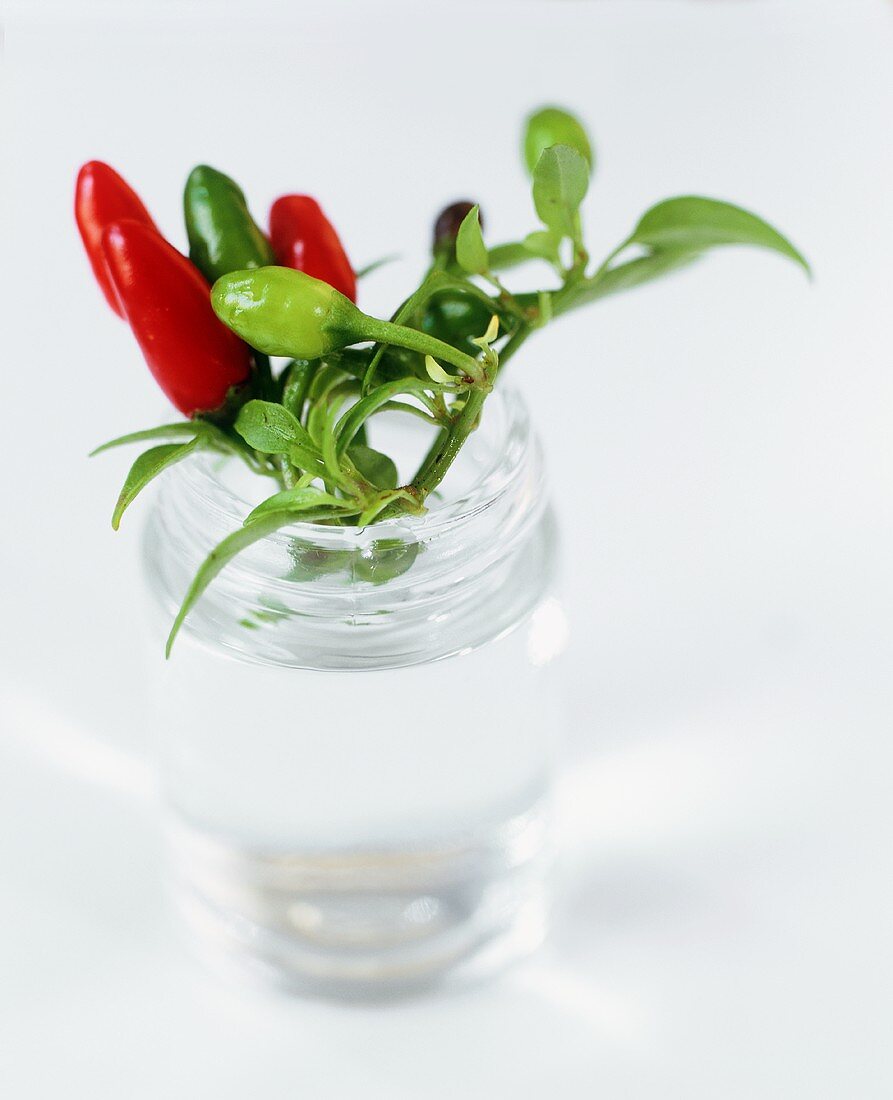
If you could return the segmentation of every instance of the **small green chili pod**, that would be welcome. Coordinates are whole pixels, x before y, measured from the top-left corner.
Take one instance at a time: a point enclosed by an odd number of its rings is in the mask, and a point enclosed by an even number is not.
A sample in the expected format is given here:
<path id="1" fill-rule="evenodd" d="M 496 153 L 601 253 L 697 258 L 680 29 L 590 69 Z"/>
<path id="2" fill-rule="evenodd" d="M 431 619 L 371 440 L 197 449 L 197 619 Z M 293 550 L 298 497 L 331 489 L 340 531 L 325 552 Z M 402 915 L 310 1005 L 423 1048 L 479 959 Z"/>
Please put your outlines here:
<path id="1" fill-rule="evenodd" d="M 590 140 L 582 123 L 572 113 L 554 106 L 539 109 L 528 117 L 523 133 L 523 155 L 528 170 L 532 174 L 541 155 L 545 149 L 558 144 L 567 145 L 577 150 L 588 162 L 592 169 L 596 165 Z"/>
<path id="2" fill-rule="evenodd" d="M 328 284 L 291 268 L 266 266 L 256 270 L 241 270 L 228 273 L 215 282 L 211 296 L 212 305 L 219 318 L 251 346 L 271 355 L 287 355 L 297 359 L 315 360 L 352 343 L 371 338 L 370 328 L 375 322 L 364 314 L 346 297 Z"/>
<path id="3" fill-rule="evenodd" d="M 292 268 L 268 266 L 255 270 L 235 271 L 221 277 L 212 288 L 211 304 L 218 317 L 251 346 L 269 355 L 284 355 L 297 359 L 317 359 L 355 343 L 369 341 L 391 344 L 445 360 L 470 377 L 477 375 L 477 360 L 424 332 L 371 317 L 358 309 L 351 300 L 326 283 Z"/>
<path id="4" fill-rule="evenodd" d="M 276 262 L 270 243 L 252 218 L 243 192 L 230 177 L 206 165 L 199 165 L 189 174 L 184 193 L 184 213 L 190 249 L 189 257 L 211 283 L 231 271 L 256 268 Z"/>

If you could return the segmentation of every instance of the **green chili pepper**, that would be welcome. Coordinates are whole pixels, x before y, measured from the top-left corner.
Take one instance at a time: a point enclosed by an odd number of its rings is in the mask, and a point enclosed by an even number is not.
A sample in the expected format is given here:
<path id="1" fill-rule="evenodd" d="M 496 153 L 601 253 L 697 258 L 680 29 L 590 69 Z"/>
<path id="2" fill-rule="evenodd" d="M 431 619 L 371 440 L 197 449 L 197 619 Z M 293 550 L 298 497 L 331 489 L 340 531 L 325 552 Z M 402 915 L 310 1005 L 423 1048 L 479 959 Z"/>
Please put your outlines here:
<path id="1" fill-rule="evenodd" d="M 230 177 L 206 165 L 199 165 L 189 174 L 184 193 L 184 212 L 190 248 L 190 258 L 211 283 L 231 271 L 254 268 L 276 263 L 270 243 L 250 215 L 244 193 Z"/>
<path id="2" fill-rule="evenodd" d="M 297 359 L 318 359 L 353 344 L 366 341 L 391 344 L 446 361 L 473 378 L 478 370 L 475 358 L 424 332 L 369 316 L 358 309 L 351 300 L 328 284 L 301 271 L 283 267 L 266 266 L 259 269 L 235 271 L 221 277 L 212 288 L 211 303 L 219 318 L 251 346 L 268 355 L 285 355 Z"/>
<path id="3" fill-rule="evenodd" d="M 298 359 L 314 360 L 353 343 L 370 338 L 369 327 L 375 323 L 359 310 L 350 300 L 327 283 L 290 268 L 267 266 L 255 271 L 243 270 L 230 272 L 216 281 L 211 294 L 212 305 L 219 318 L 251 346 L 271 355 L 288 355 Z"/>
<path id="4" fill-rule="evenodd" d="M 528 116 L 523 137 L 523 153 L 528 170 L 533 173 L 540 156 L 545 149 L 557 144 L 567 145 L 575 149 L 594 167 L 594 157 L 587 133 L 581 122 L 569 112 L 557 107 L 545 107 Z"/>
<path id="5" fill-rule="evenodd" d="M 422 321 L 423 331 L 475 357 L 480 351 L 479 347 L 471 341 L 486 331 L 493 312 L 485 303 L 470 294 L 455 290 L 445 290 L 431 299 L 427 305 Z"/>

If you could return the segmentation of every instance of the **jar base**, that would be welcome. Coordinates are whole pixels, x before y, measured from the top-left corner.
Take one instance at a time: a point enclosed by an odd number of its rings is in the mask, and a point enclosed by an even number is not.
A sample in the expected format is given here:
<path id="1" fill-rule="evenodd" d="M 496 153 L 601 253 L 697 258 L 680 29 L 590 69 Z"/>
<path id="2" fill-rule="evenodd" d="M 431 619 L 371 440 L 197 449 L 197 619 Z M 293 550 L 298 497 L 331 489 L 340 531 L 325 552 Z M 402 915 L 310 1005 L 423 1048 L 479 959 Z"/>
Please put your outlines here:
<path id="1" fill-rule="evenodd" d="M 547 913 L 545 811 L 542 805 L 462 842 L 400 849 L 306 853 L 246 850 L 199 832 L 180 821 L 171 826 L 175 901 L 195 950 L 215 968 L 308 995 L 363 999 L 392 997 L 481 980 L 535 949 L 544 937 Z"/>

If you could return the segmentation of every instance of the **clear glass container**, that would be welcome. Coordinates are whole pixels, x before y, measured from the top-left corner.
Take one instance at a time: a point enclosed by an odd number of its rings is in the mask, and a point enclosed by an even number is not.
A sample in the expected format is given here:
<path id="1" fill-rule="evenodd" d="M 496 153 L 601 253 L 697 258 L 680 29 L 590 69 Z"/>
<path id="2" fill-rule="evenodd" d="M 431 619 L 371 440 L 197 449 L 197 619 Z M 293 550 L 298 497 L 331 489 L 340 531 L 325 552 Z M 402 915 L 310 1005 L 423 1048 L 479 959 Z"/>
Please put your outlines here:
<path id="1" fill-rule="evenodd" d="M 546 500 L 541 453 L 519 394 L 505 387 L 489 399 L 481 425 L 461 453 L 428 513 L 360 528 L 296 524 L 250 547 L 223 570 L 194 609 L 159 677 L 157 707 L 175 894 L 197 945 L 218 959 L 234 961 L 296 989 L 338 995 L 377 995 L 485 973 L 539 943 L 546 911 L 548 792 L 561 695 L 549 667 L 564 645 L 567 627 L 552 585 L 557 540 Z M 162 664 L 163 638 L 199 561 L 272 489 L 231 460 L 209 455 L 177 466 L 164 478 L 146 530 L 145 555 L 154 619 L 154 660 Z M 376 443 L 407 457 L 417 444 L 405 414 L 385 414 L 375 419 Z"/>

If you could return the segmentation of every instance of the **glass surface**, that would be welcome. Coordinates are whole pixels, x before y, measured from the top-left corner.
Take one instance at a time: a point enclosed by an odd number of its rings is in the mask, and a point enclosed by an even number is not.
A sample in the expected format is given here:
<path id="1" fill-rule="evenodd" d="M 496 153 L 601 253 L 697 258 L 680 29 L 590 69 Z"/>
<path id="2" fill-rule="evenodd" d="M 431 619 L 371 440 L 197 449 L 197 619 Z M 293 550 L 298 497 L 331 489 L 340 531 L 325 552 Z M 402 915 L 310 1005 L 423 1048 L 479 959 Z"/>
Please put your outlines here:
<path id="1" fill-rule="evenodd" d="M 551 591 L 555 535 L 544 501 L 542 461 L 520 398 L 509 390 L 490 399 L 486 417 L 429 514 L 365 529 L 296 525 L 250 548 L 218 577 L 190 617 L 161 676 L 157 712 L 177 897 L 200 948 L 298 988 L 328 993 L 373 996 L 485 971 L 539 942 L 544 929 L 547 808 L 553 737 L 561 719 L 552 661 L 564 645 L 564 613 Z M 247 514 L 258 486 L 231 463 L 210 456 L 171 470 L 147 530 L 146 562 L 155 611 L 159 662 L 164 632 L 199 560 Z M 377 425 L 375 443 L 407 457 L 419 441 L 400 424 Z"/>

